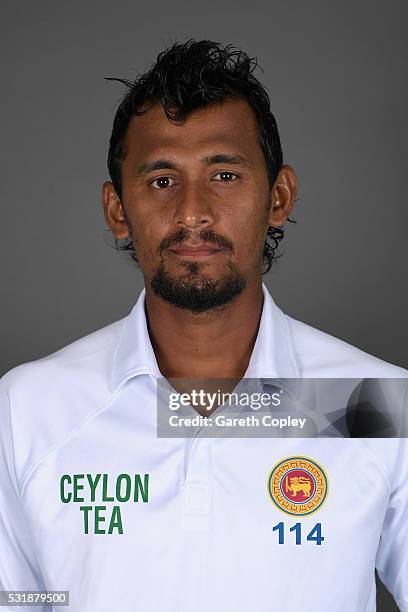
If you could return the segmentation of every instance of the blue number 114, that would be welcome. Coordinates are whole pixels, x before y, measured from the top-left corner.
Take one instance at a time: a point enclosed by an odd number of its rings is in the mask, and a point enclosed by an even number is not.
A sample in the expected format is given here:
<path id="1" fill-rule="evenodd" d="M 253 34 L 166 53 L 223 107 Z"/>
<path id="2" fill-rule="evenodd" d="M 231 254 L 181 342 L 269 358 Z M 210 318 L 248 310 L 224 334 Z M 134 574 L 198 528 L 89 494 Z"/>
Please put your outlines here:
<path id="1" fill-rule="evenodd" d="M 307 535 L 305 540 L 315 542 L 316 545 L 321 545 L 325 538 L 322 536 L 321 523 L 317 523 Z M 289 528 L 289 532 L 295 532 L 295 545 L 302 545 L 302 523 L 297 523 Z M 278 531 L 278 544 L 284 544 L 285 540 L 285 525 L 282 521 L 273 527 L 273 531 Z"/>

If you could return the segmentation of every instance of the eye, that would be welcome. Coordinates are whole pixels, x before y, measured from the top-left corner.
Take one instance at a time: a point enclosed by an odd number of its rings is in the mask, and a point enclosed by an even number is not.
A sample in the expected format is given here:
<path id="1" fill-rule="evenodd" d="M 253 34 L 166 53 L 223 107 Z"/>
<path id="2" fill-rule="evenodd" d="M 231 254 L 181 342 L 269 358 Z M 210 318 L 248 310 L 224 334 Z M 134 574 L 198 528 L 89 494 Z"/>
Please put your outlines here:
<path id="1" fill-rule="evenodd" d="M 213 178 L 217 181 L 226 182 L 230 182 L 239 177 L 234 173 L 227 171 L 223 171 L 218 173 Z M 221 178 L 216 178 L 216 177 L 220 177 Z"/>
<path id="2" fill-rule="evenodd" d="M 151 185 L 156 189 L 163 189 L 169 187 L 174 183 L 174 179 L 171 178 L 166 176 L 162 176 L 155 179 L 151 182 Z"/>

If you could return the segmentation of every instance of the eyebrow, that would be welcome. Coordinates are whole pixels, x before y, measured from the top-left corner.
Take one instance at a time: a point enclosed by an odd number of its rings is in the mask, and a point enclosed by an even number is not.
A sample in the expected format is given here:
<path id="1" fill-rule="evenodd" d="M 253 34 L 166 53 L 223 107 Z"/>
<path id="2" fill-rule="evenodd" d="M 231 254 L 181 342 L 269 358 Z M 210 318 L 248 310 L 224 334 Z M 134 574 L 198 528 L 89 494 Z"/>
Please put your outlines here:
<path id="1" fill-rule="evenodd" d="M 151 162 L 147 162 L 140 164 L 137 168 L 137 174 L 142 175 L 150 172 L 155 170 L 166 169 L 174 169 L 177 167 L 173 163 L 168 160 L 164 159 L 158 159 Z"/>
<path id="2" fill-rule="evenodd" d="M 238 154 L 216 154 L 214 155 L 205 157 L 203 160 L 208 165 L 225 163 L 228 164 L 242 165 L 250 167 L 250 164 L 247 159 L 242 156 Z"/>
<path id="3" fill-rule="evenodd" d="M 216 154 L 202 158 L 202 161 L 208 165 L 219 164 L 225 163 L 226 164 L 242 165 L 250 167 L 250 163 L 242 156 L 237 154 Z M 159 159 L 152 161 L 143 163 L 138 166 L 136 171 L 138 175 L 143 175 L 156 170 L 167 169 L 176 169 L 177 167 L 174 163 L 166 159 Z"/>

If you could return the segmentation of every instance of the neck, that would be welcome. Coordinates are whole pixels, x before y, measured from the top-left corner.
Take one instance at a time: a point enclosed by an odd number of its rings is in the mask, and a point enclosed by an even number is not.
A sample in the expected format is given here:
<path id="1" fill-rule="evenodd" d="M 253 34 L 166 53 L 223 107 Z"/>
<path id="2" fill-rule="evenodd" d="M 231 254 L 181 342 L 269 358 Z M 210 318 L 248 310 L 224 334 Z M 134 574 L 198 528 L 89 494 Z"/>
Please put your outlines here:
<path id="1" fill-rule="evenodd" d="M 146 312 L 149 335 L 160 371 L 165 378 L 242 378 L 247 370 L 257 335 L 261 316 L 263 299 L 261 283 L 257 278 L 257 282 L 249 282 L 243 292 L 232 302 L 222 307 L 199 314 L 189 313 L 172 305 L 153 293 L 148 283 L 146 283 Z"/>

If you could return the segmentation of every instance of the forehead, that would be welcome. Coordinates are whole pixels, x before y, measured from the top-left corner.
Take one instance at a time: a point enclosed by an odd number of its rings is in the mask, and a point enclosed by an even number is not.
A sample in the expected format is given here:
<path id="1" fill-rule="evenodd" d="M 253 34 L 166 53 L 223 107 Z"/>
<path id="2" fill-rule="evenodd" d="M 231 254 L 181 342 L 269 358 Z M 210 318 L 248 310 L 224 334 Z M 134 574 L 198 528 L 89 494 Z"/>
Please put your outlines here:
<path id="1" fill-rule="evenodd" d="M 220 147 L 229 151 L 240 152 L 253 158 L 262 154 L 258 140 L 258 131 L 255 116 L 249 104 L 243 100 L 233 100 L 229 99 L 220 104 L 214 105 L 195 111 L 183 122 L 172 123 L 166 116 L 162 106 L 157 104 L 148 110 L 142 115 L 133 117 L 130 122 L 125 137 L 124 157 L 143 158 L 159 151 L 188 155 L 196 150 L 202 153 L 204 147 L 209 148 Z"/>

